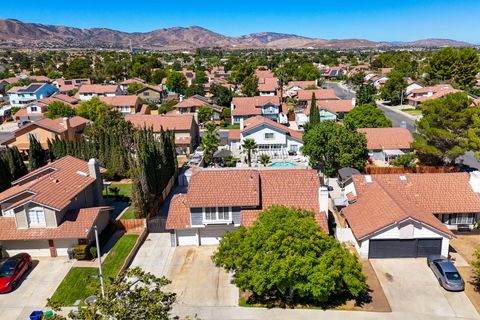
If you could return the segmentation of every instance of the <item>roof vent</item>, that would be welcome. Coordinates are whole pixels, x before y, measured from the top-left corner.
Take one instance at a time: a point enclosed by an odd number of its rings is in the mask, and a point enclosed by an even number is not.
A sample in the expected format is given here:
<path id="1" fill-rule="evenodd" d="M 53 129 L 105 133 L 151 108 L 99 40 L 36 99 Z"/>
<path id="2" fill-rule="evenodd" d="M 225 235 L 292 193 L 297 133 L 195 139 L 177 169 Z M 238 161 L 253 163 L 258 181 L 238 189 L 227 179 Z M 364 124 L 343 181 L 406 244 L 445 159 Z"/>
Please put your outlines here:
<path id="1" fill-rule="evenodd" d="M 400 175 L 399 177 L 400 181 L 406 181 L 407 179 L 405 175 Z"/>
<path id="2" fill-rule="evenodd" d="M 84 177 L 88 176 L 88 174 L 82 171 L 77 171 L 76 173 L 82 176 L 86 176 Z"/>
<path id="3" fill-rule="evenodd" d="M 365 181 L 367 184 L 371 184 L 373 181 L 371 175 L 365 175 Z"/>

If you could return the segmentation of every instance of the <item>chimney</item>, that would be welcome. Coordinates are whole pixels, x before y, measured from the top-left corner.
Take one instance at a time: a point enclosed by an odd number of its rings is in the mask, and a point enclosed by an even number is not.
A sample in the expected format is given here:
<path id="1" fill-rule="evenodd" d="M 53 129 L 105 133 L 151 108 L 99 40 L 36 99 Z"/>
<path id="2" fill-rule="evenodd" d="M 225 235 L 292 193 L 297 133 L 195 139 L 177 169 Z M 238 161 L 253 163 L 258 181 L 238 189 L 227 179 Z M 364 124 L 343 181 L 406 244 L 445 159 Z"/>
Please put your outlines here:
<path id="1" fill-rule="evenodd" d="M 325 186 L 323 186 L 319 188 L 319 203 L 320 211 L 323 211 L 328 214 L 327 215 L 328 217 L 329 205 L 329 195 L 328 188 Z"/>
<path id="2" fill-rule="evenodd" d="M 243 130 L 244 128 L 244 120 L 242 117 L 240 120 L 240 125 L 239 123 L 240 127 L 240 130 Z"/>
<path id="3" fill-rule="evenodd" d="M 470 177 L 469 182 L 472 188 L 475 193 L 480 193 L 480 171 L 474 171 L 470 173 Z"/>
<path id="4" fill-rule="evenodd" d="M 94 158 L 91 158 L 88 162 L 88 170 L 89 176 L 95 178 L 96 181 L 94 185 L 94 192 L 93 192 L 96 205 L 103 205 L 103 198 L 102 194 L 103 188 L 103 178 L 100 172 L 100 168 L 98 160 Z"/>

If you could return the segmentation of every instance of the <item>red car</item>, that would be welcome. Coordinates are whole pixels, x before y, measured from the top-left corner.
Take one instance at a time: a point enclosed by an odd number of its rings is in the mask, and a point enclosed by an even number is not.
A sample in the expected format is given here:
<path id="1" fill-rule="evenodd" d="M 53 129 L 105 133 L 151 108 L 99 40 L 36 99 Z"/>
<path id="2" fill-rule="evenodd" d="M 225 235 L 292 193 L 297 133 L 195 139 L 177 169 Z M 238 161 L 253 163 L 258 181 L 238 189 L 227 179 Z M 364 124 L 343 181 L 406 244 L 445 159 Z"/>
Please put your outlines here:
<path id="1" fill-rule="evenodd" d="M 0 293 L 7 293 L 13 291 L 20 280 L 25 273 L 31 268 L 32 264 L 31 256 L 26 253 L 21 253 L 16 255 L 0 261 Z"/>

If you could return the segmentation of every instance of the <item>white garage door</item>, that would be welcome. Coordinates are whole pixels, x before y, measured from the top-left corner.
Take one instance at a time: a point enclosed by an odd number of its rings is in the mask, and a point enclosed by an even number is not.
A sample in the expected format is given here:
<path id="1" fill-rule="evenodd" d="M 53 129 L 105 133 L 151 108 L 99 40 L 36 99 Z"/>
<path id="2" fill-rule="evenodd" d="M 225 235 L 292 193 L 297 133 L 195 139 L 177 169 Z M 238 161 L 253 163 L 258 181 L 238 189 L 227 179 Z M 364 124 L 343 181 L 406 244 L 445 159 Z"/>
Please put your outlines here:
<path id="1" fill-rule="evenodd" d="M 57 255 L 58 256 L 68 256 L 68 251 L 67 253 L 68 248 L 72 248 L 79 243 L 77 239 L 58 239 L 53 241 L 56 249 Z"/>
<path id="2" fill-rule="evenodd" d="M 9 256 L 12 256 L 21 253 L 25 252 L 29 254 L 33 257 L 50 257 L 50 251 L 49 246 L 47 240 L 30 240 L 26 241 L 20 240 L 15 241 L 2 241 L 3 248 Z"/>
<path id="3" fill-rule="evenodd" d="M 227 230 L 228 231 L 234 231 L 235 227 L 231 225 L 210 225 L 201 230 L 200 228 L 200 244 L 203 245 L 218 245 L 221 239 Z"/>
<path id="4" fill-rule="evenodd" d="M 187 229 L 183 230 L 176 230 L 178 239 L 178 245 L 181 246 L 194 245 L 198 245 L 198 237 L 197 239 L 196 229 Z"/>

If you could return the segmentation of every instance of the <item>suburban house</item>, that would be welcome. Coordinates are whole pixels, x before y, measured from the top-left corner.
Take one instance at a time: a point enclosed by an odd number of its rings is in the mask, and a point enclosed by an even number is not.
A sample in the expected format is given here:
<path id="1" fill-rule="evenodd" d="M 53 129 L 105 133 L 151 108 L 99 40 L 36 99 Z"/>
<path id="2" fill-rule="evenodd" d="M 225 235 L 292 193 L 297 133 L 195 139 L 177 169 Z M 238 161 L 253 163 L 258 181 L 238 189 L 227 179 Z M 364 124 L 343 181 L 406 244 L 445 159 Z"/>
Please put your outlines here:
<path id="1" fill-rule="evenodd" d="M 258 78 L 258 91 L 260 96 L 272 96 L 276 95 L 277 90 L 278 86 L 278 79 L 276 78 Z"/>
<path id="2" fill-rule="evenodd" d="M 72 97 L 57 92 L 49 97 L 31 103 L 17 111 L 13 116 L 16 121 L 21 125 L 23 125 L 29 122 L 36 121 L 44 118 L 44 112 L 46 112 L 48 108 L 46 107 L 51 103 L 56 102 L 60 102 L 72 108 L 76 107 L 78 103 L 78 100 Z"/>
<path id="3" fill-rule="evenodd" d="M 223 111 L 223 107 L 218 106 L 213 104 L 209 98 L 204 97 L 200 95 L 195 95 L 185 99 L 181 99 L 181 101 L 177 104 L 174 107 L 177 113 L 183 114 L 186 113 L 197 113 L 200 107 L 207 107 L 212 108 L 213 112 L 212 120 L 220 120 L 222 111 Z"/>
<path id="4" fill-rule="evenodd" d="M 336 96 L 334 89 L 317 89 L 315 90 L 301 90 L 297 92 L 298 105 L 306 106 L 309 101 L 310 103 L 312 99 L 312 95 L 315 94 L 315 97 L 317 101 L 322 100 L 336 100 L 340 99 Z"/>
<path id="5" fill-rule="evenodd" d="M 424 88 L 424 86 L 417 82 L 409 78 L 405 81 L 407 81 L 407 86 L 405 90 L 405 91 L 407 95 L 411 93 L 413 90 L 420 89 Z"/>
<path id="6" fill-rule="evenodd" d="M 246 119 L 253 116 L 261 115 L 274 121 L 282 120 L 280 118 L 281 106 L 280 97 L 276 96 L 256 96 L 252 97 L 233 97 L 231 104 L 231 110 L 232 124 L 240 124 L 241 119 Z"/>
<path id="7" fill-rule="evenodd" d="M 187 81 L 187 86 L 191 86 L 192 85 L 194 80 L 196 76 L 196 75 L 195 71 L 190 70 L 186 69 L 182 69 L 184 70 L 178 71 L 178 72 L 184 75 Z"/>
<path id="8" fill-rule="evenodd" d="M 318 100 L 316 103 L 318 109 L 320 113 L 320 121 L 331 121 L 335 122 L 340 119 L 344 119 L 342 118 L 355 107 L 355 99 L 351 99 L 349 100 Z M 298 126 L 302 126 L 309 122 L 309 117 L 311 109 L 311 101 L 312 100 L 308 101 L 306 106 L 301 105 L 296 107 L 294 110 L 295 114 L 295 121 Z"/>
<path id="9" fill-rule="evenodd" d="M 95 159 L 86 162 L 70 156 L 66 156 L 34 171 L 13 182 L 12 187 L 0 193 L 0 240 L 4 253 L 11 256 L 21 252 L 26 252 L 33 256 L 67 256 L 69 249 L 78 244 L 90 244 L 94 239 L 94 225 L 100 233 L 108 223 L 110 207 L 104 207 L 102 193 L 103 187 L 102 170 Z"/>
<path id="10" fill-rule="evenodd" d="M 240 226 L 250 227 L 262 211 L 273 205 L 283 205 L 313 211 L 317 222 L 323 231 L 328 232 L 328 192 L 325 188 L 321 188 L 318 176 L 315 170 L 295 169 L 278 170 L 266 169 L 261 170 L 223 169 L 202 169 L 193 173 L 190 179 L 187 193 L 174 195 L 170 204 L 166 225 L 167 229 L 172 230 L 171 237 L 172 246 L 199 245 L 217 245 L 226 231 L 233 231 Z"/>
<path id="11" fill-rule="evenodd" d="M 122 95 L 118 96 L 99 97 L 100 100 L 111 106 L 113 111 L 119 112 L 125 115 L 128 114 L 133 114 L 138 113 L 141 111 L 143 103 L 142 99 L 137 96 L 133 95 Z"/>
<path id="12" fill-rule="evenodd" d="M 81 85 L 77 93 L 78 97 L 81 101 L 87 101 L 95 97 L 109 97 L 123 95 L 123 91 L 121 90 L 120 86 L 116 85 L 106 85 L 95 84 L 91 85 Z"/>
<path id="13" fill-rule="evenodd" d="M 128 88 L 131 84 L 136 83 L 140 84 L 143 86 L 147 85 L 147 82 L 141 78 L 133 77 L 133 78 L 125 80 L 121 82 L 120 81 L 120 86 L 123 91 L 126 92 Z"/>
<path id="14" fill-rule="evenodd" d="M 255 77 L 256 75 L 257 79 L 266 78 L 275 78 L 275 76 L 272 71 L 268 70 L 269 69 L 265 66 L 258 66 L 255 72 Z"/>
<path id="15" fill-rule="evenodd" d="M 356 130 L 359 132 L 365 134 L 367 141 L 367 148 L 369 151 L 369 156 L 374 159 L 388 163 L 393 159 L 408 152 L 412 152 L 411 144 L 413 141 L 413 135 L 405 128 L 396 127 L 398 128 L 360 128 Z"/>
<path id="16" fill-rule="evenodd" d="M 459 92 L 459 90 L 455 89 L 449 84 L 437 84 L 439 85 L 429 86 L 411 90 L 407 97 L 408 104 L 415 107 L 422 103 L 426 101 L 435 99 L 440 98 L 448 94 L 452 93 Z"/>
<path id="17" fill-rule="evenodd" d="M 290 154 L 295 154 L 300 153 L 303 146 L 302 133 L 298 131 L 293 130 L 286 126 L 262 116 L 255 116 L 244 120 L 240 120 L 240 127 L 239 131 L 229 130 L 233 131 L 231 136 L 229 132 L 230 147 L 235 150 L 240 150 L 244 140 L 249 139 L 255 140 L 258 150 L 257 155 L 266 154 L 272 158 L 278 158 L 287 156 Z"/>
<path id="18" fill-rule="evenodd" d="M 5 98 L 9 97 L 6 95 L 6 87 L 11 84 L 15 84 L 17 82 L 21 80 L 21 78 L 17 77 L 12 77 L 8 78 L 2 79 L 0 81 L 0 102 L 8 100 Z"/>
<path id="19" fill-rule="evenodd" d="M 52 84 L 60 90 L 58 91 L 62 93 L 69 94 L 73 92 L 73 91 L 83 85 L 90 85 L 91 83 L 90 79 L 86 78 L 82 79 L 66 79 L 60 78 L 53 81 Z"/>
<path id="20" fill-rule="evenodd" d="M 143 101 L 152 103 L 159 104 L 167 97 L 167 92 L 166 88 L 162 85 L 157 86 L 145 85 L 144 87 L 138 90 L 135 94 L 136 96 L 140 97 Z"/>
<path id="21" fill-rule="evenodd" d="M 33 83 L 29 85 L 21 87 L 13 87 L 7 92 L 9 99 L 10 105 L 14 107 L 22 107 L 32 102 L 46 98 L 59 91 L 58 89 L 51 85 L 47 83 Z"/>
<path id="22" fill-rule="evenodd" d="M 346 71 L 341 67 L 329 67 L 331 68 L 326 68 L 321 70 L 321 77 L 329 79 L 335 79 L 338 77 L 340 77 L 346 74 Z"/>
<path id="23" fill-rule="evenodd" d="M 162 129 L 174 132 L 175 138 L 175 142 L 177 154 L 188 155 L 193 152 L 198 145 L 199 141 L 199 128 L 192 114 L 176 114 L 161 115 L 126 115 L 124 120 L 129 121 L 139 128 L 152 128 L 154 133 L 160 133 Z"/>
<path id="24" fill-rule="evenodd" d="M 472 228 L 480 217 L 480 172 L 476 171 L 469 173 L 384 174 L 380 175 L 353 175 L 353 182 L 344 188 L 350 204 L 340 212 L 346 218 L 347 228 L 337 229 L 337 239 L 353 243 L 361 256 L 365 258 L 389 258 L 424 257 L 430 255 L 442 255 L 447 257 L 449 252 L 449 243 L 453 235 L 451 231 L 462 225 Z"/>
<path id="25" fill-rule="evenodd" d="M 15 146 L 22 151 L 28 151 L 30 144 L 30 135 L 37 139 L 44 149 L 48 149 L 48 139 L 52 140 L 58 137 L 62 139 L 71 140 L 75 138 L 78 135 L 82 133 L 89 120 L 78 116 L 75 116 L 71 118 L 62 118 L 52 119 L 46 118 L 32 122 L 18 129 L 13 132 L 13 137 L 3 141 L 0 141 L 0 145 L 11 147 Z"/>
<path id="26" fill-rule="evenodd" d="M 284 88 L 284 90 L 287 96 L 292 97 L 296 97 L 298 92 L 298 91 L 310 89 L 318 87 L 317 86 L 317 81 L 315 80 L 313 81 L 290 81 Z"/>

